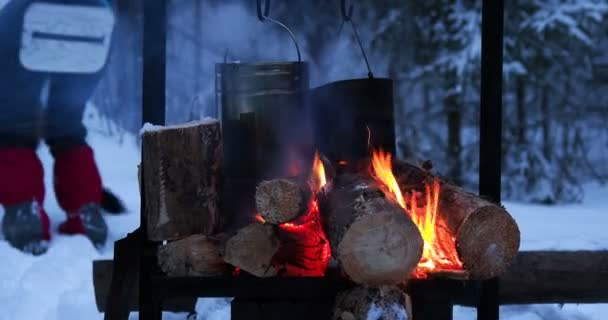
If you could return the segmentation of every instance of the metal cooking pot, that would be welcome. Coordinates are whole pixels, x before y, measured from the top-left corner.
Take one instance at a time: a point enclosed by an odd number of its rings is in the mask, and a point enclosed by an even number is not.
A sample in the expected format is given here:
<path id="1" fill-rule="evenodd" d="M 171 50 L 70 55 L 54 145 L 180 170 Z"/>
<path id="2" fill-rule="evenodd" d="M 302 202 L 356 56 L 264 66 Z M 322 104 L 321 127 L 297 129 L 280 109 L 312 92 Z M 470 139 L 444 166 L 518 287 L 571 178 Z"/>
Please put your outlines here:
<path id="1" fill-rule="evenodd" d="M 222 63 L 216 65 L 216 85 L 217 103 L 223 130 L 225 166 L 227 176 L 258 179 L 276 176 L 286 176 L 289 165 L 287 157 L 290 151 L 290 146 L 297 140 L 295 136 L 298 132 L 294 130 L 293 123 L 298 119 L 293 117 L 303 110 L 306 92 L 309 84 L 308 67 L 305 62 L 275 62 L 250 64 L 234 63 Z"/>
<path id="2" fill-rule="evenodd" d="M 216 65 L 216 102 L 222 125 L 224 160 L 224 208 L 228 215 L 228 225 L 234 227 L 245 225 L 251 220 L 254 212 L 254 196 L 256 183 L 264 179 L 289 176 L 297 174 L 303 142 L 307 140 L 302 134 L 309 131 L 299 127 L 298 115 L 304 112 L 307 91 L 309 87 L 308 65 L 304 62 L 270 62 L 268 63 L 222 63 Z"/>
<path id="3" fill-rule="evenodd" d="M 370 155 L 370 147 L 381 148 L 394 154 L 395 150 L 395 132 L 393 94 L 393 80 L 385 78 L 365 78 L 340 81 L 329 83 L 311 90 L 309 96 L 309 102 L 313 111 L 314 141 L 319 150 L 334 161 L 343 160 L 352 160 L 366 158 Z"/>

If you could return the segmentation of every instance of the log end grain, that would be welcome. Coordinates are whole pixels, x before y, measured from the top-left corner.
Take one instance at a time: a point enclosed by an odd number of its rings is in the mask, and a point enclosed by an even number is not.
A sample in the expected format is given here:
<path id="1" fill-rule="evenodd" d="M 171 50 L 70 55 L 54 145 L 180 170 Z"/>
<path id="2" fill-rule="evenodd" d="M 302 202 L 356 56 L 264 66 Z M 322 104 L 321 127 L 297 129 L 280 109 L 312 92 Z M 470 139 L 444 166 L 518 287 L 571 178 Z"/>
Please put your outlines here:
<path id="1" fill-rule="evenodd" d="M 519 250 L 520 240 L 520 231 L 515 221 L 508 212 L 499 206 L 495 205 L 489 205 L 480 208 L 468 216 L 462 224 L 458 231 L 456 244 L 459 256 L 463 262 L 465 270 L 468 271 L 473 279 L 488 279 L 498 276 L 503 273 L 516 256 Z"/>
<path id="2" fill-rule="evenodd" d="M 335 303 L 332 319 L 337 320 L 379 319 L 394 320 L 404 320 L 411 319 L 411 307 L 405 293 L 395 286 L 382 286 L 378 287 L 359 287 L 342 292 L 337 297 Z"/>
<path id="3" fill-rule="evenodd" d="M 206 236 L 200 235 L 195 235 L 184 239 L 172 242 L 160 247 L 157 255 L 160 268 L 169 276 L 214 276 L 226 273 L 228 269 L 220 254 L 218 243 Z"/>
<path id="4" fill-rule="evenodd" d="M 293 220 L 302 214 L 306 212 L 308 204 L 308 193 L 299 183 L 285 179 L 276 179 L 274 180 L 264 181 L 258 184 L 255 197 L 257 210 L 267 223 L 276 224 L 286 223 Z"/>
<path id="5" fill-rule="evenodd" d="M 220 210 L 220 200 L 222 157 L 222 143 L 220 126 L 218 120 L 207 120 L 180 125 L 161 127 L 149 127 L 142 132 L 142 143 L 141 190 L 145 197 L 144 209 L 147 216 L 147 238 L 154 241 L 176 240 L 197 234 L 212 235 L 221 229 L 222 217 Z"/>
<path id="6" fill-rule="evenodd" d="M 277 275 L 277 268 L 271 263 L 280 246 L 279 240 L 274 230 L 273 226 L 267 224 L 253 223 L 239 230 L 225 242 L 223 253 L 224 260 L 228 263 L 258 277 L 271 277 Z"/>
<path id="7" fill-rule="evenodd" d="M 361 284 L 372 285 L 394 284 L 404 282 L 418 263 L 422 255 L 423 241 L 418 230 L 405 213 L 400 210 L 394 211 L 380 211 L 380 212 L 362 217 L 355 221 L 346 232 L 338 247 L 337 254 L 343 270 L 350 276 L 353 281 Z"/>

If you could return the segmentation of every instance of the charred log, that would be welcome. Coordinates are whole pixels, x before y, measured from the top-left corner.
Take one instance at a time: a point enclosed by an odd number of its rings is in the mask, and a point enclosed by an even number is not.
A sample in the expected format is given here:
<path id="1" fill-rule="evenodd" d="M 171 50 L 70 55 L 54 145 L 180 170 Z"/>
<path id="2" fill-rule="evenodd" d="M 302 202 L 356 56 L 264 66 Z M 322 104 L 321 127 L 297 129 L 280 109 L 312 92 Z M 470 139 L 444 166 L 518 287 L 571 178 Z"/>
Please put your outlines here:
<path id="1" fill-rule="evenodd" d="M 405 211 L 391 200 L 387 199 L 375 180 L 370 177 L 353 174 L 344 174 L 335 178 L 332 185 L 319 199 L 324 230 L 330 242 L 333 256 L 338 260 L 344 272 L 354 281 L 361 284 L 370 285 L 397 284 L 406 280 L 421 258 L 423 243 L 420 233 Z"/>
<path id="2" fill-rule="evenodd" d="M 404 320 L 411 319 L 411 306 L 408 298 L 405 293 L 395 286 L 382 286 L 378 287 L 359 287 L 339 293 L 336 299 L 332 320 L 380 319 L 391 320 Z"/>
<path id="3" fill-rule="evenodd" d="M 211 235 L 220 228 L 219 196 L 222 153 L 219 121 L 204 121 L 175 126 L 155 127 L 142 133 L 143 165 L 141 174 L 144 179 L 145 208 L 147 216 L 148 239 L 156 241 L 174 240 L 197 234 Z"/>
<path id="4" fill-rule="evenodd" d="M 326 271 L 331 254 L 330 247 L 322 228 L 319 220 L 318 213 L 313 211 L 308 214 L 309 219 L 292 223 L 280 225 L 277 229 L 277 233 L 281 244 L 280 248 L 274 258 L 275 264 L 279 266 L 280 270 L 279 274 L 283 276 L 298 277 L 324 276 Z"/>
<path id="5" fill-rule="evenodd" d="M 401 190 L 405 194 L 424 190 L 426 184 L 430 184 L 435 180 L 439 181 L 441 191 L 438 206 L 438 211 L 444 222 L 444 226 L 456 239 L 456 248 L 461 262 L 472 278 L 479 279 L 488 279 L 503 273 L 516 256 L 519 248 L 520 234 L 517 224 L 508 212 L 500 205 L 493 203 L 463 189 L 434 174 L 415 165 L 399 161 L 393 161 L 393 171 Z"/>

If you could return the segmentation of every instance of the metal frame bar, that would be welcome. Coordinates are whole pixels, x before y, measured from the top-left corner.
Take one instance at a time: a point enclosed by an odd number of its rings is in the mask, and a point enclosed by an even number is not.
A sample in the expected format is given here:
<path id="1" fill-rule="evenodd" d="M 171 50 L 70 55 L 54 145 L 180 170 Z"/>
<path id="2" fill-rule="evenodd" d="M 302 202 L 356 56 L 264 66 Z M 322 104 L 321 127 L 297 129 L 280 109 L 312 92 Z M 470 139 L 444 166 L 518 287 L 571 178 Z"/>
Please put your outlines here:
<path id="1" fill-rule="evenodd" d="M 166 68 L 167 0 L 144 1 L 143 55 L 142 104 L 142 124 L 150 123 L 156 125 L 164 125 L 166 108 Z M 155 258 L 158 244 L 148 241 L 147 230 L 147 218 L 145 204 L 145 189 L 144 176 L 145 168 L 142 161 L 141 168 L 141 203 L 139 235 L 141 242 L 139 256 L 140 261 L 139 270 L 139 315 L 142 320 L 160 320 L 162 316 L 162 297 L 153 285 L 152 276 L 156 263 Z M 142 143 L 142 159 L 143 158 L 144 147 Z"/>
<path id="2" fill-rule="evenodd" d="M 497 202 L 501 202 L 501 169 L 502 137 L 502 76 L 503 54 L 504 20 L 504 0 L 482 0 L 482 37 L 481 66 L 480 119 L 479 194 Z M 492 279 L 482 282 L 479 303 L 477 307 L 478 320 L 499 320 L 498 279 Z"/>

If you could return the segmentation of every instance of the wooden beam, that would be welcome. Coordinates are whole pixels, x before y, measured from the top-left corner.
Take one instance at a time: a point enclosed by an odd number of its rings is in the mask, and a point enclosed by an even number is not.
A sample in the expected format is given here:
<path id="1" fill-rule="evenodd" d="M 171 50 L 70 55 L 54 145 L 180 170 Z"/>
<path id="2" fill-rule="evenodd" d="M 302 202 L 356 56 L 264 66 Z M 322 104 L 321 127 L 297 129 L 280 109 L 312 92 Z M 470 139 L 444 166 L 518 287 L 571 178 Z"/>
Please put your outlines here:
<path id="1" fill-rule="evenodd" d="M 107 312 L 109 297 L 114 264 L 114 260 L 97 260 L 93 262 L 93 279 L 96 305 L 99 312 Z M 163 311 L 180 312 L 191 312 L 195 311 L 196 297 L 177 297 L 167 299 L 163 304 Z M 131 312 L 138 311 L 138 298 L 137 277 L 130 277 L 129 279 L 135 280 L 135 285 L 132 291 L 127 296 L 123 296 L 125 304 L 124 305 L 124 310 L 127 311 L 127 318 L 129 310 Z"/>
<path id="2" fill-rule="evenodd" d="M 608 303 L 608 251 L 540 251 L 538 252 L 521 252 L 505 275 L 499 280 L 499 296 L 501 304 L 559 303 Z"/>
<path id="3" fill-rule="evenodd" d="M 608 303 L 608 251 L 532 251 L 520 253 L 513 263 L 499 281 L 499 295 L 501 304 L 581 303 Z M 251 299 L 308 299 L 334 296 L 338 292 L 352 286 L 350 282 L 340 276 L 336 269 L 329 269 L 326 277 L 257 278 L 250 276 L 224 277 L 200 277 L 154 278 L 155 287 L 160 288 L 164 295 L 180 293 L 184 296 L 191 295 L 201 297 L 233 297 Z M 479 297 L 479 282 L 470 280 L 430 279 L 414 279 L 409 281 L 406 290 L 409 294 L 434 300 L 450 301 L 454 304 L 469 306 L 475 306 Z"/>
<path id="4" fill-rule="evenodd" d="M 524 304 L 579 303 L 608 303 L 608 251 L 530 251 L 520 253 L 505 273 L 498 280 L 498 296 L 501 305 Z M 481 296 L 480 288 L 482 283 L 475 281 L 461 281 L 435 278 L 410 281 L 407 286 L 407 292 L 415 296 L 421 296 L 428 300 L 437 301 L 449 300 L 454 304 L 469 306 L 476 306 Z"/>

